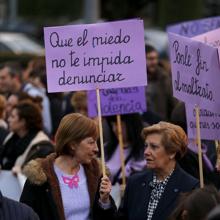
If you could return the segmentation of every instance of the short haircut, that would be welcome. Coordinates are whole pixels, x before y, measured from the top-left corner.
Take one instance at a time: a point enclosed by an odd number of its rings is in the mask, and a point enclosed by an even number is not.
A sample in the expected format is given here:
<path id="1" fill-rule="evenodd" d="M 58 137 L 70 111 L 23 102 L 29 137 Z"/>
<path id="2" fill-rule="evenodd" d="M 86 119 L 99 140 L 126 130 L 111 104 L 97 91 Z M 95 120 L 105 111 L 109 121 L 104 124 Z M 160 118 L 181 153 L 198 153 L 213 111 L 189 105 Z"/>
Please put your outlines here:
<path id="1" fill-rule="evenodd" d="M 25 101 L 21 101 L 16 105 L 15 105 L 13 109 L 16 109 L 18 113 L 19 119 L 24 119 L 26 124 L 26 128 L 29 130 L 33 130 L 38 131 L 43 129 L 43 123 L 41 111 L 40 107 L 36 104 L 29 100 L 23 100 Z"/>
<path id="2" fill-rule="evenodd" d="M 161 134 L 162 136 L 161 142 L 164 147 L 166 152 L 169 153 L 176 153 L 176 155 L 175 157 L 177 160 L 183 157 L 187 150 L 187 146 L 188 142 L 187 136 L 183 129 L 180 126 L 172 124 L 173 123 L 163 122 L 162 121 L 158 123 L 148 127 L 145 127 L 142 131 L 142 136 L 145 140 L 149 134 Z"/>
<path id="3" fill-rule="evenodd" d="M 11 62 L 5 62 L 0 64 L 0 70 L 5 69 L 3 68 L 7 68 L 8 70 L 9 75 L 13 78 L 15 77 L 19 77 L 18 78 L 21 82 L 22 76 L 21 71 L 21 67 L 19 63 L 17 62 L 9 61 Z"/>
<path id="4" fill-rule="evenodd" d="M 145 46 L 145 50 L 146 54 L 150 53 L 154 51 L 157 52 L 156 48 L 149 44 L 146 44 Z"/>
<path id="5" fill-rule="evenodd" d="M 97 125 L 95 121 L 81 114 L 77 113 L 71 113 L 63 117 L 60 123 L 55 136 L 55 150 L 58 155 L 66 155 L 70 154 L 70 144 L 74 143 L 77 144 L 81 142 L 84 139 L 88 137 L 93 137 L 96 141 L 98 137 L 98 129 Z"/>

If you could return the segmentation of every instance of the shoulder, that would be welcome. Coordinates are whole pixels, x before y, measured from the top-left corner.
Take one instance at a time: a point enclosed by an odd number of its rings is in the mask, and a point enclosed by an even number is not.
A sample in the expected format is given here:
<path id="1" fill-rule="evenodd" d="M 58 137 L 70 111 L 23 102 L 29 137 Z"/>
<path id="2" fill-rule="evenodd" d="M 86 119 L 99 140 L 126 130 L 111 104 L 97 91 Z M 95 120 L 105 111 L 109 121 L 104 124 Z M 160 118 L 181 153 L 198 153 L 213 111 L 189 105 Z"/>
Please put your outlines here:
<path id="1" fill-rule="evenodd" d="M 27 163 L 23 169 L 23 174 L 26 176 L 30 183 L 37 185 L 41 185 L 47 181 L 47 176 L 44 169 L 43 165 L 48 159 L 48 158 L 50 155 L 48 157 L 43 159 L 39 159 L 31 160 L 31 161 Z"/>
<path id="2" fill-rule="evenodd" d="M 173 175 L 179 178 L 175 178 L 179 180 L 180 184 L 181 184 L 185 187 L 183 188 L 187 188 L 191 189 L 195 188 L 199 186 L 199 180 L 195 178 L 182 169 L 178 164 L 177 167 L 175 171 L 175 175 Z"/>
<path id="3" fill-rule="evenodd" d="M 8 209 L 13 210 L 14 215 L 16 215 L 16 219 L 26 219 L 31 217 L 31 219 L 35 219 L 35 220 L 39 219 L 36 213 L 30 207 L 25 204 L 12 200 L 6 197 L 3 197 L 3 202 L 5 205 L 5 209 Z"/>
<path id="4" fill-rule="evenodd" d="M 128 182 L 131 184 L 135 184 L 139 182 L 146 181 L 144 180 L 148 179 L 152 177 L 152 171 L 150 170 L 145 169 L 145 170 L 134 174 L 129 177 Z"/>

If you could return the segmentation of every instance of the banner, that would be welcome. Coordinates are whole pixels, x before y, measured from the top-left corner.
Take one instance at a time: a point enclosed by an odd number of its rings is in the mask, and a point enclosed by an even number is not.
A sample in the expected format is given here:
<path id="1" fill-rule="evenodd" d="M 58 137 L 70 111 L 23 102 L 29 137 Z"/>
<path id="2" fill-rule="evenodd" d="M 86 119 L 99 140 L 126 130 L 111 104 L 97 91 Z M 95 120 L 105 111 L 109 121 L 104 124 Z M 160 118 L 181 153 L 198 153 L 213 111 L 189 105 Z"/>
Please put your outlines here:
<path id="1" fill-rule="evenodd" d="M 217 17 L 213 17 L 202 19 L 194 20 L 186 22 L 179 23 L 174 25 L 170 25 L 168 26 L 166 31 L 169 32 L 170 32 L 184 36 L 189 37 L 193 37 L 215 29 L 220 28 L 220 16 L 215 16 Z"/>
<path id="2" fill-rule="evenodd" d="M 144 86 L 147 84 L 146 63 L 143 21 L 138 19 L 104 23 L 50 27 L 44 27 L 44 34 L 46 61 L 48 92 L 58 92 L 84 90 L 93 90 L 97 88 L 101 89 L 112 88 L 130 87 L 135 86 Z"/>
<path id="3" fill-rule="evenodd" d="M 115 115 L 120 114 L 126 114 L 133 113 L 146 112 L 146 104 L 145 91 L 145 87 L 131 87 L 129 88 L 118 88 L 112 89 L 100 90 L 101 106 L 101 111 L 103 116 Z M 89 91 L 87 92 L 88 102 L 88 116 L 93 117 L 97 116 L 97 104 L 96 95 L 95 91 Z"/>
<path id="4" fill-rule="evenodd" d="M 184 37 L 175 34 L 169 33 L 169 39 L 170 57 L 172 73 L 172 77 L 173 93 L 175 97 L 183 101 L 187 104 L 190 103 L 200 105 L 198 106 L 218 111 L 219 109 L 219 105 L 220 101 L 219 97 L 220 79 L 220 75 L 218 57 L 218 53 L 217 49 L 200 42 Z"/>
<path id="5" fill-rule="evenodd" d="M 213 112 L 206 109 L 201 108 L 200 111 L 200 127 L 201 137 L 202 139 L 211 140 L 220 140 L 220 113 Z M 191 138 L 195 139 L 196 137 L 196 117 L 195 106 L 190 104 L 186 104 L 186 111 L 187 125 L 188 137 Z"/>

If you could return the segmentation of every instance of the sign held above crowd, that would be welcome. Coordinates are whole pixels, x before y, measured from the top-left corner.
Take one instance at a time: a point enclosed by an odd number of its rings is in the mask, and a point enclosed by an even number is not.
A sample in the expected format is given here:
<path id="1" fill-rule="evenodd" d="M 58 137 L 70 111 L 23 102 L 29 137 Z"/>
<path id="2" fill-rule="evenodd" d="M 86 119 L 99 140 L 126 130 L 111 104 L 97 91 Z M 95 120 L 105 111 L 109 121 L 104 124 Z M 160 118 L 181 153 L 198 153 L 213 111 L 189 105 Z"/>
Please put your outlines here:
<path id="1" fill-rule="evenodd" d="M 101 89 L 108 88 L 113 88 L 139 86 L 143 86 L 147 84 L 146 64 L 145 52 L 144 31 L 143 21 L 139 19 L 104 23 L 77 25 L 73 25 L 54 27 L 48 27 L 44 28 L 44 34 L 46 54 L 46 60 L 48 91 L 51 92 L 58 92 L 84 90 L 93 90 L 97 88 Z"/>

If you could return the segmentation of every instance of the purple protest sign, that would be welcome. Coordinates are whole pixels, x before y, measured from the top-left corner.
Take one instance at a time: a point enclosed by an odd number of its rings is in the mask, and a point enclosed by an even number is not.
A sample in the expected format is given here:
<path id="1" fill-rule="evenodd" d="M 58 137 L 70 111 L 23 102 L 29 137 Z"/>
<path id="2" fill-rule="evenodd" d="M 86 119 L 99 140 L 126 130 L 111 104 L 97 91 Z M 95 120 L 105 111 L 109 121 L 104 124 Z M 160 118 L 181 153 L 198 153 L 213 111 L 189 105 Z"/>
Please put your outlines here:
<path id="1" fill-rule="evenodd" d="M 200 42 L 184 37 L 175 34 L 169 33 L 169 41 L 170 55 L 172 74 L 173 93 L 175 97 L 187 103 L 196 104 L 202 107 L 210 109 L 215 110 L 219 109 L 220 100 L 218 95 L 220 86 L 220 74 L 218 62 L 218 54 L 217 49 Z"/>
<path id="2" fill-rule="evenodd" d="M 179 23 L 174 25 L 171 25 L 167 27 L 167 32 L 171 32 L 177 34 L 188 37 L 193 37 L 200 34 L 216 29 L 220 27 L 220 16 L 215 16 L 217 17 L 213 17 L 202 19 L 194 20 L 186 22 Z"/>
<path id="3" fill-rule="evenodd" d="M 44 28 L 44 35 L 46 55 L 47 78 L 48 84 L 48 91 L 51 92 L 70 91 L 99 89 L 138 86 L 143 86 L 147 84 L 146 64 L 143 21 L 138 19 L 104 23 L 80 25 L 73 25 L 54 27 L 48 27 Z"/>
<path id="4" fill-rule="evenodd" d="M 219 140 L 220 138 L 220 114 L 218 113 L 213 112 L 206 109 L 201 108 L 200 111 L 200 134 L 202 139 L 211 140 Z M 196 138 L 196 115 L 195 106 L 190 104 L 186 104 L 186 109 L 187 127 L 188 137 L 191 138 Z"/>
<path id="5" fill-rule="evenodd" d="M 213 47 L 219 48 L 218 49 L 218 56 L 219 54 L 220 55 L 220 41 L 219 37 L 220 35 L 220 28 L 213 30 L 200 35 L 198 35 L 192 38 L 195 40 L 200 41 Z M 220 61 L 220 56 L 219 59 Z"/>
<path id="6" fill-rule="evenodd" d="M 127 114 L 131 113 L 144 112 L 146 111 L 146 107 L 145 88 L 143 87 L 131 87 L 127 88 L 120 88 L 110 89 L 100 90 L 101 106 L 101 111 L 103 116 L 115 115 L 120 114 Z M 89 91 L 87 92 L 88 102 L 88 113 L 90 117 L 94 117 L 97 116 L 97 103 L 96 92 L 94 91 Z"/>

